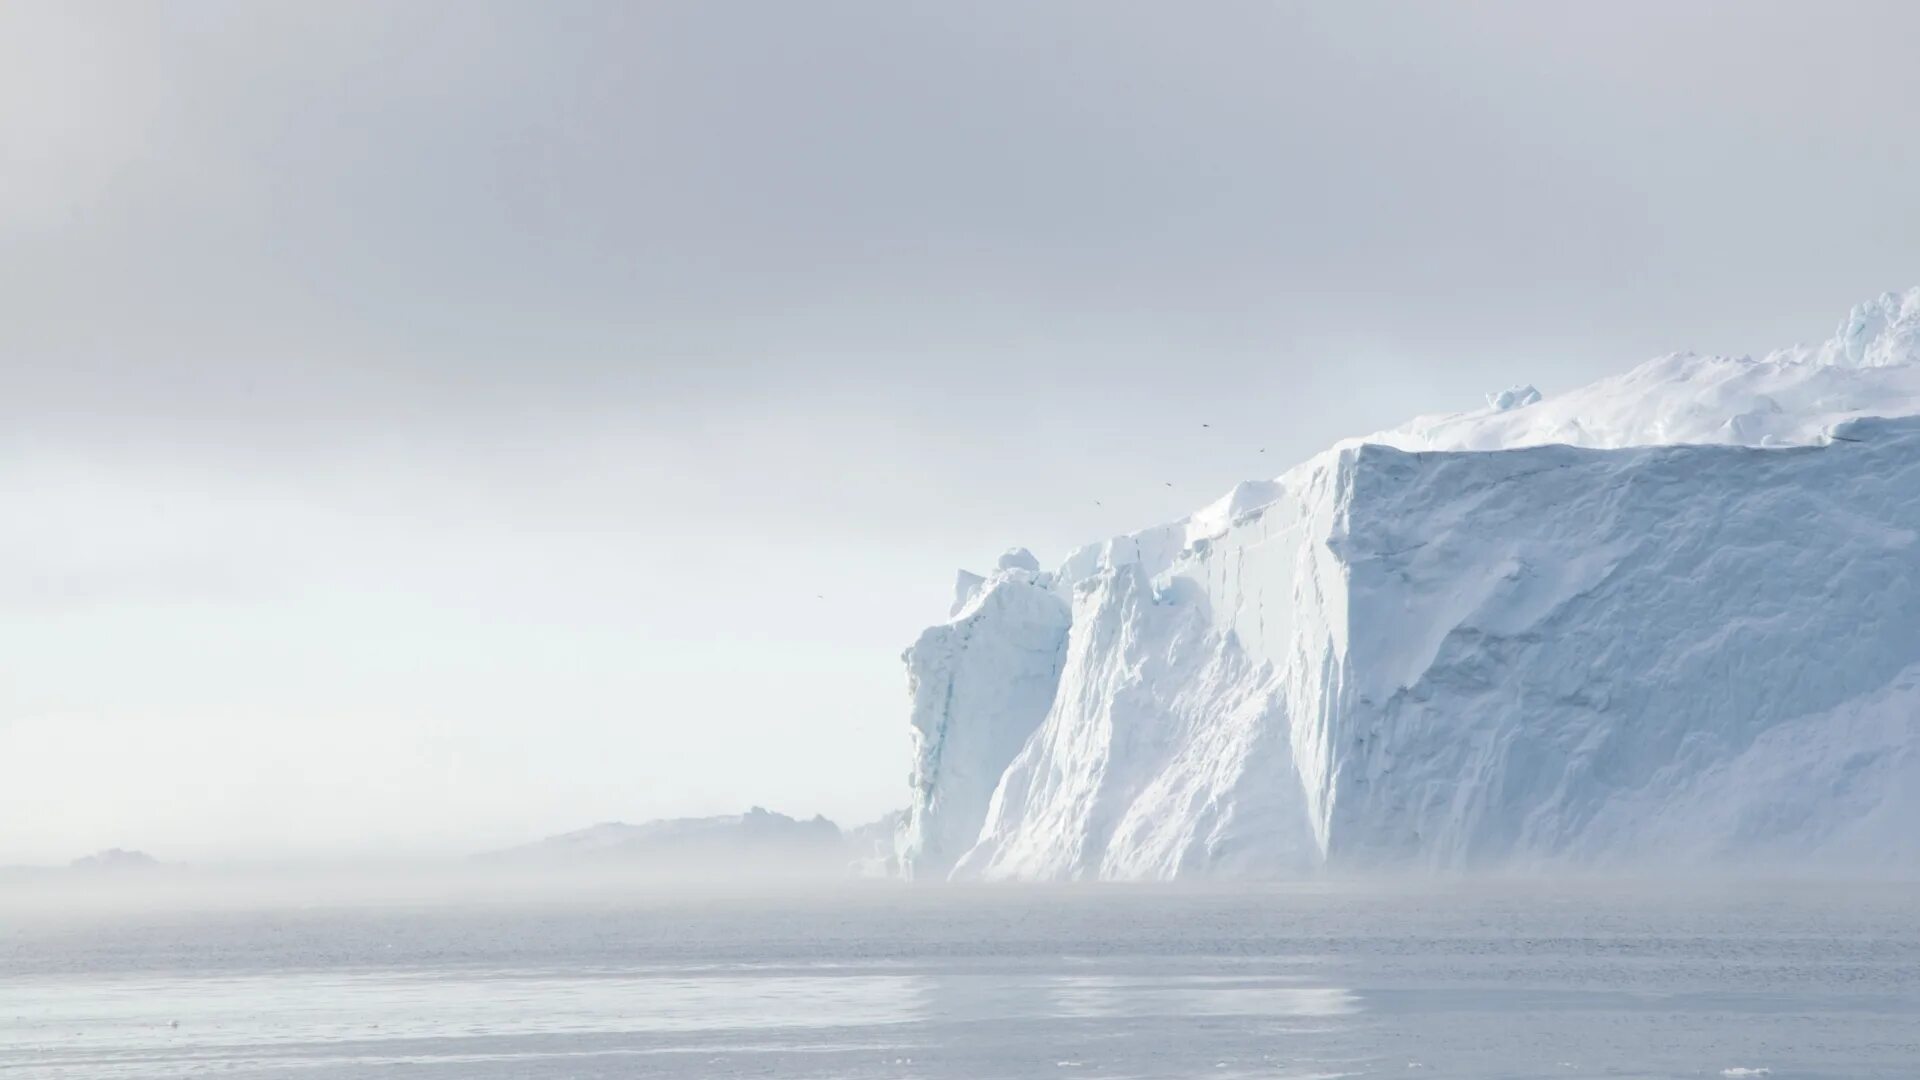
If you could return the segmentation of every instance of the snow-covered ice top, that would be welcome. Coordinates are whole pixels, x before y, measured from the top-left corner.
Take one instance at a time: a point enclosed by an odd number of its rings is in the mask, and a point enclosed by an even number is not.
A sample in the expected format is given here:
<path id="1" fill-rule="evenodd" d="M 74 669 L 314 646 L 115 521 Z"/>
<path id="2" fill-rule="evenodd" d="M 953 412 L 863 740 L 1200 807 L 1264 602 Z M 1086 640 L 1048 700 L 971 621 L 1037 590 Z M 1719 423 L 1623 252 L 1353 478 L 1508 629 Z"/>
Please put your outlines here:
<path id="1" fill-rule="evenodd" d="M 1564 394 L 1545 397 L 1528 385 L 1489 396 L 1486 409 L 1417 418 L 1403 425 L 1344 443 L 1372 442 L 1410 450 L 1486 450 L 1557 444 L 1603 448 L 1643 445 L 1722 444 L 1757 446 L 1813 445 L 1822 442 L 1834 424 L 1862 416 L 1902 416 L 1920 413 L 1920 287 L 1855 306 L 1831 339 L 1819 345 L 1778 350 L 1761 359 L 1678 353 L 1657 358 L 1624 373 Z"/>
<path id="2" fill-rule="evenodd" d="M 1035 573 L 1039 571 L 1040 565 L 1035 556 L 1025 548 L 1017 547 L 1009 549 L 1001 555 L 997 561 L 997 569 L 1002 571 L 1015 570 L 1023 570 Z"/>
<path id="3" fill-rule="evenodd" d="M 1542 398 L 1540 391 L 1530 384 L 1510 388 L 1487 396 L 1488 409 L 1497 412 L 1503 412 L 1538 403 Z"/>
<path id="4" fill-rule="evenodd" d="M 1279 500 L 1341 451 L 1372 443 L 1415 452 L 1501 450 L 1558 444 L 1599 449 L 1662 445 L 1727 445 L 1777 447 L 1824 444 L 1836 426 L 1860 418 L 1920 415 L 1920 286 L 1854 306 L 1829 341 L 1775 351 L 1760 359 L 1681 352 L 1654 358 L 1628 371 L 1551 397 L 1526 384 L 1488 395 L 1485 408 L 1417 417 L 1396 427 L 1345 440 L 1273 480 L 1241 482 L 1221 498 L 1181 520 L 1083 547 L 1069 556 L 1059 573 L 1068 584 L 1105 565 L 1138 559 L 1157 570 L 1198 542 L 1222 534 L 1231 522 Z"/>

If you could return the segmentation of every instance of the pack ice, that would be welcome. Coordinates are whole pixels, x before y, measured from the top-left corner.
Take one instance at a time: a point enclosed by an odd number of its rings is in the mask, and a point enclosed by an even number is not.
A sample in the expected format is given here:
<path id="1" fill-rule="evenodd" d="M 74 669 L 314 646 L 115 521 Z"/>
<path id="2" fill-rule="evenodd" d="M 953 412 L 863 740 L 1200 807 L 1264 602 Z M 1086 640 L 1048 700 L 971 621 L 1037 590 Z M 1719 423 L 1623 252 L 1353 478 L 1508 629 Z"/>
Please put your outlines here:
<path id="1" fill-rule="evenodd" d="M 1920 805 L 1920 288 L 1857 306 L 1831 341 L 1754 359 L 1675 354 L 1556 398 L 1523 386 L 1488 397 L 1488 405 L 1340 443 L 1272 480 L 1246 482 L 1184 519 L 1086 546 L 1049 572 L 1018 548 L 985 577 L 962 573 L 950 617 L 906 650 L 915 754 L 900 865 L 914 877 L 1050 879 L 1301 875 L 1331 867 L 1459 870 L 1512 865 L 1735 862 L 1917 865 Z"/>

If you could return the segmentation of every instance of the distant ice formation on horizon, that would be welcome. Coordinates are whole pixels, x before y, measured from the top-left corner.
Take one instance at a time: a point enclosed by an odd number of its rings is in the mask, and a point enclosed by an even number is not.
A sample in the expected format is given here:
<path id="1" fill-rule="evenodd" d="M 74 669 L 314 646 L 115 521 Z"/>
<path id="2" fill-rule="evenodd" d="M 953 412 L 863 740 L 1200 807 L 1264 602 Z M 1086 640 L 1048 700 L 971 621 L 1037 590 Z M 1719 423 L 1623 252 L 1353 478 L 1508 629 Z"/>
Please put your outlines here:
<path id="1" fill-rule="evenodd" d="M 629 869 L 669 876 L 883 876 L 893 873 L 894 836 L 904 815 L 904 810 L 847 831 L 823 816 L 801 820 L 757 806 L 742 814 L 652 820 L 638 824 L 607 822 L 477 857 L 487 863 L 570 868 Z"/>

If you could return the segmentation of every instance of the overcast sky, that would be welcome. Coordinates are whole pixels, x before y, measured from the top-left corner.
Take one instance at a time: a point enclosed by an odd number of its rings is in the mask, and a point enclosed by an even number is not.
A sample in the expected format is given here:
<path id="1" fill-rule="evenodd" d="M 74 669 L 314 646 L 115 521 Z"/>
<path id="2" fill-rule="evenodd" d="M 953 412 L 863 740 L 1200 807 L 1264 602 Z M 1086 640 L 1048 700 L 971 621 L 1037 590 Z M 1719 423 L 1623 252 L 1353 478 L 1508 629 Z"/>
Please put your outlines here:
<path id="1" fill-rule="evenodd" d="M 1909 4 L 799 3 L 12 3 L 0 7 L 0 862 L 58 861 L 113 844 L 179 860 L 475 850 L 605 820 L 771 808 L 854 824 L 905 803 L 908 754 L 900 649 L 945 612 L 953 574 L 1019 542 L 1051 563 L 1076 544 L 1183 515 L 1246 476 L 1269 475 L 1329 442 L 1528 380 L 1551 394 L 1671 349 L 1748 353 L 1828 335 L 1853 301 L 1920 282 L 1919 6 Z"/>

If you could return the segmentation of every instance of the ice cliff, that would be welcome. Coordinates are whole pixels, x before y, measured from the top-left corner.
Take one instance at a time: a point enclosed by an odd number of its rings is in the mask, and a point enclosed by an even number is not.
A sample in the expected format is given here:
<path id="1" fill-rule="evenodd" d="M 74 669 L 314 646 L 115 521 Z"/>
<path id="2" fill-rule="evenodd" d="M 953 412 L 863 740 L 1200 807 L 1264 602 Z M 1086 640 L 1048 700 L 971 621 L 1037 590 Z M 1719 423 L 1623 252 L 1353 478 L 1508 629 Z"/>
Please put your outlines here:
<path id="1" fill-rule="evenodd" d="M 1055 589 L 1055 576 L 1039 571 L 1036 559 L 1022 548 L 1005 553 L 990 579 L 960 572 L 950 621 L 928 629 L 906 653 L 915 752 L 911 807 L 903 834 L 901 862 L 918 875 L 944 874 L 976 838 L 998 779 L 1046 715 L 1058 684 L 1069 625 L 1069 604 Z"/>
<path id="2" fill-rule="evenodd" d="M 1202 875 L 1280 876 L 1336 867 L 1471 868 L 1543 862 L 1914 861 L 1920 856 L 1920 739 L 1920 288 L 1857 306 L 1831 341 L 1751 359 L 1675 354 L 1562 396 L 1516 386 L 1469 413 L 1430 417 L 1333 447 L 1272 480 L 1248 482 L 1183 520 L 1087 546 L 1049 573 L 1017 549 L 985 578 L 962 574 L 952 615 L 906 651 L 916 758 L 900 863 L 913 877 L 1158 879 Z"/>

